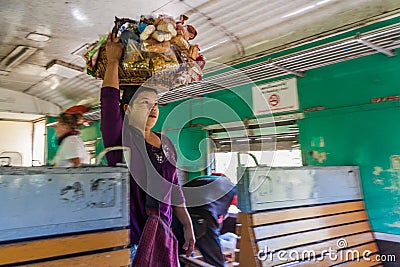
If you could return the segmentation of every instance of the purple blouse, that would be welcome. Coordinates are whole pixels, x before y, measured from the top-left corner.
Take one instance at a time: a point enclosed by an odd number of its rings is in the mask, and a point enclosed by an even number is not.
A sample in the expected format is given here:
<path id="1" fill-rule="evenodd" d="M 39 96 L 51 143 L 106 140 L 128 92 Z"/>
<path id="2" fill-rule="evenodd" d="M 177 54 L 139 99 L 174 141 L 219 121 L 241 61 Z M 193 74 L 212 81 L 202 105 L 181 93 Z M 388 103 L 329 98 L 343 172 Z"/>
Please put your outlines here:
<path id="1" fill-rule="evenodd" d="M 105 148 L 112 146 L 118 146 L 122 145 L 122 136 L 124 133 L 124 145 L 129 144 L 131 150 L 130 165 L 130 171 L 131 175 L 130 184 L 130 228 L 131 244 L 138 244 L 143 229 L 147 218 L 145 207 L 146 197 L 146 193 L 138 184 L 135 179 L 144 179 L 148 180 L 146 169 L 143 159 L 143 155 L 134 144 L 134 138 L 138 138 L 138 135 L 126 130 L 123 132 L 123 117 L 120 109 L 119 90 L 112 87 L 105 87 L 101 89 L 101 124 L 100 128 L 102 133 L 103 141 Z M 168 192 L 164 193 L 164 200 L 160 204 L 160 214 L 170 225 L 172 218 L 172 209 L 171 202 L 178 205 L 184 203 L 184 196 L 179 186 L 176 168 L 176 152 L 172 143 L 168 138 L 163 135 L 157 134 L 161 137 L 162 143 L 162 148 L 158 148 L 151 145 L 146 142 L 146 149 L 153 152 L 156 159 L 164 158 L 164 160 L 159 160 L 156 164 L 164 180 L 159 187 L 163 189 L 167 188 Z M 115 164 L 122 161 L 122 151 L 111 151 L 106 154 L 109 166 L 115 166 Z M 171 184 L 176 185 L 173 191 Z M 142 134 L 139 138 L 143 138 Z"/>

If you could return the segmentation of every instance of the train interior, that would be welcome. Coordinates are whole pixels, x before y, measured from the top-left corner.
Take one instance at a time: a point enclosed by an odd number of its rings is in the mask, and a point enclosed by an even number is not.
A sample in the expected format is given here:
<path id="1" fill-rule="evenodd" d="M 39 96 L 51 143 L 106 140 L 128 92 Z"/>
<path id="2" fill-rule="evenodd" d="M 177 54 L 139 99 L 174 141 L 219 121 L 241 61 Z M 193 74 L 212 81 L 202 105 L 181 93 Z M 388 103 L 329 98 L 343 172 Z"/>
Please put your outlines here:
<path id="1" fill-rule="evenodd" d="M 129 259 L 127 226 L 128 218 L 127 195 L 129 176 L 125 167 L 106 167 L 100 122 L 100 92 L 102 80 L 88 74 L 84 55 L 89 46 L 112 31 L 115 17 L 137 19 L 142 15 L 167 14 L 175 18 L 184 14 L 197 31 L 197 37 L 190 42 L 197 45 L 206 62 L 201 81 L 174 87 L 159 94 L 159 117 L 154 129 L 170 138 L 178 153 L 177 170 L 181 184 L 211 172 L 224 173 L 238 188 L 237 208 L 231 210 L 221 233 L 235 233 L 234 247 L 227 241 L 225 255 L 231 266 L 400 266 L 400 73 L 400 0 L 358 0 L 232 1 L 224 0 L 90 1 L 74 0 L 54 1 L 2 0 L 0 4 L 0 201 L 0 266 L 100 266 L 127 266 Z M 61 169 L 49 167 L 59 147 L 54 127 L 58 114 L 74 106 L 86 106 L 80 135 L 90 156 L 91 167 Z M 317 251 L 317 255 L 280 258 L 279 252 L 305 250 Z M 332 259 L 322 249 L 335 248 L 336 256 L 357 251 L 357 257 Z M 193 260 L 181 258 L 181 263 L 187 266 L 208 266 L 198 254 Z"/>

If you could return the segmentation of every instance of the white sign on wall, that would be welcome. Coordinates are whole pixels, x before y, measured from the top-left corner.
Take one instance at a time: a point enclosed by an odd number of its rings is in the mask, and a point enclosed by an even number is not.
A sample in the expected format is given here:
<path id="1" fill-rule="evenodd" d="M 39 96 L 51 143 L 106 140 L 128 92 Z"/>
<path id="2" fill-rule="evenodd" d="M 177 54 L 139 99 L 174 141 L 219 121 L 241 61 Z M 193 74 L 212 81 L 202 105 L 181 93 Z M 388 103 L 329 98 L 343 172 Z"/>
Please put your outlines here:
<path id="1" fill-rule="evenodd" d="M 290 79 L 280 80 L 252 87 L 253 107 L 253 111 L 255 115 L 260 115 L 281 112 L 295 111 L 299 109 L 298 93 L 297 88 L 297 78 L 292 78 Z"/>

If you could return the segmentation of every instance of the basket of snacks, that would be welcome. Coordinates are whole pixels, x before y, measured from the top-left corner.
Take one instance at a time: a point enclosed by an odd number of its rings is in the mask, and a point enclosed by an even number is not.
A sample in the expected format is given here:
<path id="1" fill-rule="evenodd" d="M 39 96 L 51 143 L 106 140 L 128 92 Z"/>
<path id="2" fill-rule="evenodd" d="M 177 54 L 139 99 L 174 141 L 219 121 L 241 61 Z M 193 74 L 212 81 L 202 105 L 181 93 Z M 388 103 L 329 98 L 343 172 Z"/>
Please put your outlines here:
<path id="1" fill-rule="evenodd" d="M 157 17 L 142 15 L 139 20 L 135 20 L 127 18 L 115 18 L 112 34 L 119 37 L 124 46 L 123 55 L 120 61 L 119 68 L 119 77 L 120 85 L 130 85 L 134 84 L 139 85 L 153 86 L 165 91 L 177 86 L 184 85 L 201 80 L 203 74 L 202 70 L 205 64 L 204 57 L 199 51 L 199 45 L 190 43 L 197 35 L 196 29 L 192 26 L 186 24 L 188 17 L 181 15 L 178 21 L 167 15 L 160 15 Z M 107 64 L 107 58 L 105 48 L 107 37 L 101 37 L 98 41 L 90 45 L 84 55 L 86 62 L 87 73 L 97 78 L 103 79 Z"/>

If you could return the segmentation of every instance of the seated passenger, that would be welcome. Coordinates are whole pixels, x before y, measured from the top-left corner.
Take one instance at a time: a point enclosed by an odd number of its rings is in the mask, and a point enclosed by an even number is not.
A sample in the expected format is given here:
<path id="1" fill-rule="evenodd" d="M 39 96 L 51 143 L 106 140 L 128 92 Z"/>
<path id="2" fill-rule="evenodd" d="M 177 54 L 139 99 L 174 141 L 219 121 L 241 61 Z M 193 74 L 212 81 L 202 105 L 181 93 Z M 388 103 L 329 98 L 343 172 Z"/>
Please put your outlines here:
<path id="1" fill-rule="evenodd" d="M 196 245 L 202 255 L 205 262 L 215 266 L 225 266 L 225 258 L 223 254 L 219 236 L 219 230 L 226 215 L 229 207 L 236 193 L 236 187 L 224 174 L 213 174 L 208 176 L 199 176 L 188 182 L 182 186 L 187 203 L 187 208 L 191 217 L 193 225 L 196 241 Z M 178 222 L 174 219 L 174 231 L 179 241 L 183 243 L 182 233 Z M 189 188 L 199 187 L 200 192 L 193 194 Z M 203 205 L 198 205 L 200 203 Z"/>
<path id="2" fill-rule="evenodd" d="M 58 138 L 58 143 L 59 147 L 53 160 L 53 165 L 59 167 L 77 167 L 82 164 L 89 164 L 90 159 L 83 142 L 79 136 L 80 122 L 82 118 L 82 114 L 71 114 L 63 112 L 59 116 L 56 123 L 55 128 L 56 134 Z"/>

